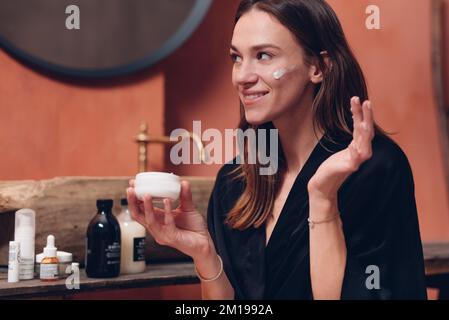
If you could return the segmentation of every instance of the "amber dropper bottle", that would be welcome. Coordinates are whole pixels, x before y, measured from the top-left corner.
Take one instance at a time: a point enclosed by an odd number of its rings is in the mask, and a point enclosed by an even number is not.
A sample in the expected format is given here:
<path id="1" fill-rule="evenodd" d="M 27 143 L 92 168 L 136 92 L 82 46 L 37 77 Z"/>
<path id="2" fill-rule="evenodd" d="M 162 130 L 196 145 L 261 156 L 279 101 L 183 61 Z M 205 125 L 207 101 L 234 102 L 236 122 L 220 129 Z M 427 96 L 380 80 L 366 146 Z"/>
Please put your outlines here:
<path id="1" fill-rule="evenodd" d="M 41 281 L 47 282 L 54 281 L 58 280 L 59 277 L 58 272 L 58 266 L 59 262 L 57 256 L 57 249 L 54 244 L 55 244 L 55 239 L 53 235 L 49 235 L 47 238 L 47 244 L 43 251 L 44 257 L 40 265 L 40 277 Z"/>

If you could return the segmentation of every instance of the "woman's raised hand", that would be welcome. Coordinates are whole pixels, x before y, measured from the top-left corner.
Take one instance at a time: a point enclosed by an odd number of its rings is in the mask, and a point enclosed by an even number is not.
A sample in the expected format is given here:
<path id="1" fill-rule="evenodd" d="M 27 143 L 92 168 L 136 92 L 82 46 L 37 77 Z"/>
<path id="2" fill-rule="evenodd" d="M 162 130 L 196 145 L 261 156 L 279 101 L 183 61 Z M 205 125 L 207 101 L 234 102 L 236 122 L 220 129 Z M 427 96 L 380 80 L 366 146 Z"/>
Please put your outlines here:
<path id="1" fill-rule="evenodd" d="M 334 154 L 324 161 L 310 180 L 308 186 L 309 196 L 312 196 L 329 200 L 336 199 L 338 190 L 349 175 L 358 170 L 362 163 L 371 158 L 372 154 L 372 140 L 375 134 L 374 129 L 373 111 L 371 102 L 367 100 L 362 104 L 358 97 L 351 98 L 351 111 L 353 115 L 354 122 L 353 139 L 347 148 Z"/>

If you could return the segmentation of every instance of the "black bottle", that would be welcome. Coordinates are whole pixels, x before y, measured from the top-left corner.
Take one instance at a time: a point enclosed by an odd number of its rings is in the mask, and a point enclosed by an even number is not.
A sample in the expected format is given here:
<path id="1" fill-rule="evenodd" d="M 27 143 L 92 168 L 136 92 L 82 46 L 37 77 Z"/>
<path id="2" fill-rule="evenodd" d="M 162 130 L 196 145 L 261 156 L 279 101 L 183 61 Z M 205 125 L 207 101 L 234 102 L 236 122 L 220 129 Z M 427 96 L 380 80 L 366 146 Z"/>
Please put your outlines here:
<path id="1" fill-rule="evenodd" d="M 98 211 L 95 217 L 91 220 L 87 230 L 86 247 L 86 259 L 85 264 L 87 276 L 93 278 L 106 278 L 119 276 L 120 268 L 121 236 L 119 223 L 112 213 L 113 200 L 107 199 L 101 199 L 97 201 L 97 207 Z"/>

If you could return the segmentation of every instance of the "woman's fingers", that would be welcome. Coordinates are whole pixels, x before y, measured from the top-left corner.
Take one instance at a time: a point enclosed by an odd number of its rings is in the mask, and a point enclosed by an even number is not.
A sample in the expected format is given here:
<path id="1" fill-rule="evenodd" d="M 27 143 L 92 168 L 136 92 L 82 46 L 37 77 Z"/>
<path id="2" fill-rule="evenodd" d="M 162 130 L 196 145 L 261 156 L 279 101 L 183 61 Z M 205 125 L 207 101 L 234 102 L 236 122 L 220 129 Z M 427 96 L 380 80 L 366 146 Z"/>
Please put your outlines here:
<path id="1" fill-rule="evenodd" d="M 360 98 L 358 97 L 353 97 L 351 100 L 351 111 L 353 115 L 354 121 L 354 130 L 356 127 L 356 125 L 360 124 L 363 120 L 363 113 L 361 105 Z"/>
<path id="2" fill-rule="evenodd" d="M 168 226 L 173 226 L 175 225 L 175 221 L 174 214 L 172 210 L 172 206 L 171 201 L 170 199 L 164 199 L 164 224 Z"/>
<path id="3" fill-rule="evenodd" d="M 366 100 L 363 104 L 362 108 L 363 116 L 363 122 L 369 125 L 372 125 L 373 123 L 372 105 L 370 101 L 368 100 Z"/>
<path id="4" fill-rule="evenodd" d="M 192 199 L 192 195 L 189 182 L 185 181 L 182 181 L 181 184 L 180 205 L 181 212 L 182 211 L 188 212 L 190 211 L 194 211 L 195 207 Z"/>
<path id="5" fill-rule="evenodd" d="M 355 159 L 357 163 L 356 168 L 361 163 L 370 158 L 372 154 L 372 140 L 374 136 L 374 126 L 373 113 L 370 100 L 366 100 L 361 105 L 359 97 L 353 97 L 351 100 L 351 110 L 353 114 L 354 124 L 353 139 L 350 150 L 353 159 Z"/>
<path id="6" fill-rule="evenodd" d="M 129 182 L 129 187 L 130 187 L 134 188 L 135 186 L 135 179 L 130 179 Z"/>
<path id="7" fill-rule="evenodd" d="M 372 105 L 371 101 L 368 100 L 364 101 L 363 106 L 360 102 L 360 99 L 357 97 L 353 97 L 351 100 L 351 111 L 353 115 L 354 123 L 354 131 L 353 135 L 356 140 L 361 136 L 365 136 L 366 131 L 372 136 L 374 132 L 374 125 Z"/>
<path id="8" fill-rule="evenodd" d="M 371 101 L 367 100 L 363 102 L 363 106 L 361 103 L 359 97 L 353 97 L 351 100 L 351 111 L 353 115 L 354 123 L 354 130 L 358 129 L 362 124 L 366 124 L 369 128 L 373 127 L 373 122 L 374 124 L 373 118 L 372 105 Z"/>
<path id="9" fill-rule="evenodd" d="M 360 103 L 360 98 L 358 97 L 353 97 L 351 100 L 351 111 L 353 115 L 353 140 L 354 140 L 357 151 L 360 151 L 360 142 L 361 134 L 360 130 L 362 125 L 363 119 L 363 114 L 362 107 Z"/>
<path id="10" fill-rule="evenodd" d="M 363 109 L 363 114 L 364 118 L 362 130 L 363 138 L 362 137 L 363 145 L 363 157 L 366 159 L 370 158 L 372 154 L 372 140 L 374 137 L 374 123 L 372 106 L 370 101 L 365 101 L 362 107 Z"/>
<path id="11" fill-rule="evenodd" d="M 360 153 L 361 149 L 361 127 L 363 120 L 363 114 L 362 107 L 360 104 L 360 98 L 358 97 L 354 97 L 352 98 L 351 99 L 351 111 L 353 115 L 353 143 L 351 143 L 352 147 L 356 153 Z"/>
<path id="12" fill-rule="evenodd" d="M 367 139 L 371 141 L 374 136 L 374 117 L 373 113 L 372 102 L 370 101 L 366 101 L 363 105 L 364 124 L 364 128 L 368 136 Z"/>
<path id="13" fill-rule="evenodd" d="M 149 195 L 145 195 L 144 198 L 144 206 L 145 220 L 147 224 L 149 227 L 153 226 L 156 222 L 156 220 L 153 205 L 152 201 L 152 197 Z"/>
<path id="14" fill-rule="evenodd" d="M 145 221 L 143 213 L 139 205 L 139 201 L 137 197 L 133 188 L 128 188 L 127 191 L 127 197 L 128 203 L 132 218 L 138 222 L 143 225 L 145 225 Z"/>

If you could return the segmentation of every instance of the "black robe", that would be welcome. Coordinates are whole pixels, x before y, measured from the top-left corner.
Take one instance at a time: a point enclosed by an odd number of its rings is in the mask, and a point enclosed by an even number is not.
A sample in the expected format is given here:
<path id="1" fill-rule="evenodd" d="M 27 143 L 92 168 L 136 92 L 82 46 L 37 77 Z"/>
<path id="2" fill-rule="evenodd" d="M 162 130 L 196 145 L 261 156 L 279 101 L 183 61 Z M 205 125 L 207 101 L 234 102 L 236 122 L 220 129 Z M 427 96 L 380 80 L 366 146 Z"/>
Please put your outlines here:
<path id="1" fill-rule="evenodd" d="M 394 141 L 387 137 L 376 135 L 373 141 L 373 156 L 344 182 L 338 193 L 338 205 L 342 220 L 347 249 L 347 260 L 341 295 L 341 299 L 427 299 L 426 293 L 423 254 L 415 200 L 413 175 L 406 155 Z M 332 154 L 347 147 L 350 141 L 341 139 L 335 145 L 323 137 L 314 149 L 295 180 L 267 245 L 266 240 L 265 226 L 239 231 L 228 227 L 224 222 L 227 214 L 244 190 L 243 180 L 232 180 L 229 173 L 237 164 L 227 163 L 219 170 L 208 208 L 208 228 L 216 248 L 224 263 L 224 269 L 235 291 L 235 299 L 312 299 L 309 258 L 309 228 L 307 220 L 309 211 L 307 184 L 322 162 Z M 376 283 L 371 276 L 375 276 L 377 267 L 380 277 L 380 288 L 368 286 Z"/>

